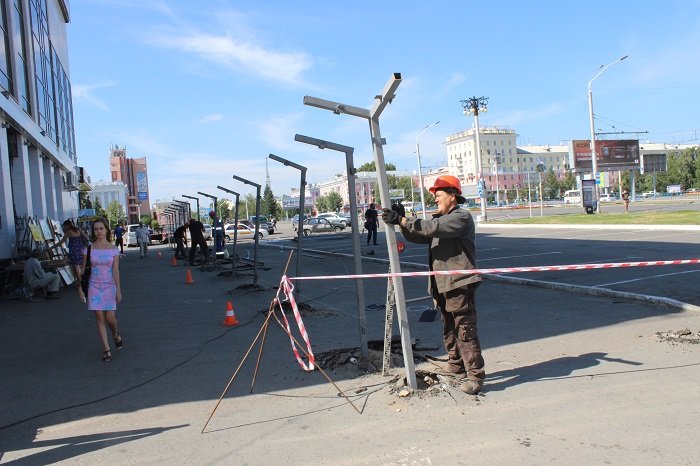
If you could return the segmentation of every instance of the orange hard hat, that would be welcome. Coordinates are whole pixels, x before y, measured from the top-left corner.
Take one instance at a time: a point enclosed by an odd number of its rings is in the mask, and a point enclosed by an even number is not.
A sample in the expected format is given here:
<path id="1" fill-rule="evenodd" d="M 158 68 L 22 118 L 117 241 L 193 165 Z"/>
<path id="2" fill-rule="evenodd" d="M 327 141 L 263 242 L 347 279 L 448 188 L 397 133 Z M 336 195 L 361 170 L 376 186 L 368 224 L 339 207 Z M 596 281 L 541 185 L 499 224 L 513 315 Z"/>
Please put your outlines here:
<path id="1" fill-rule="evenodd" d="M 433 195 L 439 189 L 450 188 L 455 189 L 458 195 L 462 195 L 461 185 L 459 180 L 457 177 L 449 175 L 442 175 L 437 177 L 433 186 L 429 190 Z"/>

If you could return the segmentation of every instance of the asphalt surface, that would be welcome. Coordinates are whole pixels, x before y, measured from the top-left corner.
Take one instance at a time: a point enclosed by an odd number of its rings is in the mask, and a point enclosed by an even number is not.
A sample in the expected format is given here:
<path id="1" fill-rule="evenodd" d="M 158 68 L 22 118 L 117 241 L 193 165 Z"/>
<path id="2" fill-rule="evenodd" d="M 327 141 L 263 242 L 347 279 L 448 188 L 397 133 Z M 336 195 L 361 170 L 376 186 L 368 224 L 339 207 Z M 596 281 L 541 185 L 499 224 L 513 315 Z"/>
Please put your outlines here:
<path id="1" fill-rule="evenodd" d="M 700 332 L 700 312 L 631 299 L 486 280 L 478 291 L 479 330 L 488 372 L 484 394 L 470 397 L 448 386 L 436 393 L 421 389 L 406 397 L 396 395 L 391 378 L 375 373 L 364 376 L 351 361 L 327 369 L 328 374 L 362 412 L 358 414 L 318 372 L 302 372 L 291 351 L 289 339 L 275 323 L 268 331 L 255 384 L 251 390 L 259 346 L 250 347 L 261 328 L 293 245 L 291 229 L 282 223 L 281 232 L 260 243 L 258 287 L 254 287 L 249 262 L 241 261 L 236 276 L 225 276 L 232 266 L 190 269 L 195 283 L 184 284 L 186 267 L 169 265 L 173 251 L 165 246 L 152 248 L 150 258 L 141 260 L 131 248 L 121 266 L 124 300 L 117 313 L 125 344 L 108 365 L 100 361 L 101 350 L 92 317 L 72 289 L 63 288 L 59 301 L 2 301 L 0 313 L 0 438 L 1 464 L 531 464 L 536 463 L 693 464 L 700 455 L 696 407 L 700 401 L 700 345 L 660 342 L 655 333 L 683 329 Z M 481 267 L 697 257 L 697 232 L 607 231 L 526 228 L 515 230 L 479 225 L 477 242 Z M 300 300 L 309 307 L 302 316 L 315 354 L 358 347 L 359 325 L 354 281 L 330 280 L 302 283 Z M 692 284 L 697 267 L 654 268 L 560 273 L 526 277 L 658 296 L 699 304 Z M 352 274 L 350 232 L 305 237 L 301 275 Z M 427 301 L 416 301 L 409 306 L 410 335 L 416 340 L 416 353 L 444 357 L 439 322 L 419 322 Z M 387 271 L 385 240 L 381 233 L 379 247 L 362 246 L 365 272 Z M 367 305 L 385 303 L 386 279 L 364 280 Z M 368 338 L 375 341 L 383 337 L 383 310 L 367 311 Z M 421 269 L 426 252 L 409 244 L 402 256 L 406 271 Z M 407 299 L 426 296 L 426 278 L 405 278 Z M 250 355 L 202 435 L 200 431 L 249 348 Z M 222 327 L 227 301 L 231 301 L 240 326 Z M 237 251 L 241 258 L 253 253 L 252 242 L 243 242 Z M 418 361 L 417 369 L 430 370 L 431 363 Z M 405 370 L 395 367 L 391 375 L 401 378 Z"/>

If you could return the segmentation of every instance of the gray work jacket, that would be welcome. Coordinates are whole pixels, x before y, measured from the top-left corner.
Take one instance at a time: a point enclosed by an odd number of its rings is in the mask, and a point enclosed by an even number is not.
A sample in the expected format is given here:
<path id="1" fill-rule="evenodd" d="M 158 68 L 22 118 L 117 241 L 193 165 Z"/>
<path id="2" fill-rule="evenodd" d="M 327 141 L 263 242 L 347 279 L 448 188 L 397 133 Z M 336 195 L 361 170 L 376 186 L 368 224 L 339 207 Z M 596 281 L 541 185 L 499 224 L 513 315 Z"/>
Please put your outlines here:
<path id="1" fill-rule="evenodd" d="M 445 215 L 434 214 L 432 219 L 408 219 L 405 227 L 400 227 L 405 240 L 415 243 L 429 244 L 429 270 L 441 271 L 476 269 L 475 224 L 472 216 L 468 210 L 456 207 Z M 429 288 L 434 297 L 438 293 L 443 294 L 448 291 L 478 284 L 482 281 L 479 275 L 457 274 L 453 275 L 434 275 Z"/>

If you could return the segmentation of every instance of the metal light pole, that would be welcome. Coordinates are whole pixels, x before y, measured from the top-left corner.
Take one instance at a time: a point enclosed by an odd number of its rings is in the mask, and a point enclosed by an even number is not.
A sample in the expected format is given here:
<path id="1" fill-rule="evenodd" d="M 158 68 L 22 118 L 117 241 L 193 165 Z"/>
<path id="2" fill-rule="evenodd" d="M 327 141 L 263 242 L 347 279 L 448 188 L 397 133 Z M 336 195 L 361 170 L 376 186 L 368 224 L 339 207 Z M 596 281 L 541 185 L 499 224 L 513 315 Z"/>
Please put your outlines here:
<path id="1" fill-rule="evenodd" d="M 336 114 L 346 114 L 366 119 L 369 123 L 370 133 L 381 196 L 385 201 L 390 199 L 383 149 L 384 140 L 382 139 L 379 123 L 379 118 L 384 109 L 395 98 L 395 92 L 402 80 L 400 73 L 394 73 L 380 94 L 376 95 L 371 110 L 308 96 L 304 96 L 304 104 L 331 111 Z M 401 277 L 395 277 L 393 281 L 395 301 L 399 323 L 406 378 L 410 388 L 417 388 L 414 360 L 404 292 L 403 281 Z M 401 269 L 397 248 L 396 233 L 395 228 L 387 228 L 385 233 L 390 264 L 392 272 L 399 273 Z"/>
<path id="2" fill-rule="evenodd" d="M 297 134 L 295 134 L 295 141 L 317 146 L 319 149 L 329 149 L 345 153 L 346 161 L 346 172 L 348 180 L 349 199 L 351 212 L 357 212 L 356 190 L 355 183 L 355 176 L 356 171 L 354 165 L 353 156 L 354 148 L 319 139 Z M 356 286 L 360 340 L 360 347 L 361 353 L 364 357 L 368 357 L 367 336 L 367 329 L 366 312 L 363 279 L 355 280 Z M 359 234 L 359 223 L 356 215 L 351 215 L 352 238 L 355 274 L 362 275 L 361 250 Z"/>
<path id="3" fill-rule="evenodd" d="M 422 208 L 422 218 L 426 220 L 426 211 L 424 197 L 424 192 L 421 161 L 419 140 L 424 133 L 430 128 L 440 123 L 440 121 L 437 121 L 424 127 L 421 131 L 416 138 L 416 150 L 418 166 L 418 172 L 419 184 L 420 196 Z"/>
<path id="4" fill-rule="evenodd" d="M 591 150 L 592 170 L 593 180 L 595 181 L 594 200 L 596 207 L 596 212 L 600 214 L 599 189 L 599 183 L 597 165 L 597 155 L 595 145 L 594 112 L 593 111 L 592 82 L 609 67 L 626 59 L 629 55 L 626 55 L 606 65 L 601 65 L 599 71 L 592 77 L 588 83 L 588 95 L 589 117 L 591 140 L 590 146 Z"/>
<path id="5" fill-rule="evenodd" d="M 234 234 L 232 254 L 232 275 L 236 276 L 235 275 L 236 271 L 236 248 L 237 244 L 238 228 L 238 220 L 239 198 L 240 194 L 234 191 L 228 189 L 221 186 L 217 186 L 217 188 L 223 191 L 235 195 L 234 221 L 234 227 L 235 225 Z"/>
<path id="6" fill-rule="evenodd" d="M 474 115 L 475 127 L 475 135 L 476 153 L 478 176 L 478 182 L 481 187 L 482 196 L 481 199 L 481 216 L 483 221 L 487 221 L 486 205 L 487 199 L 487 194 L 483 179 L 481 154 L 480 137 L 479 121 L 478 117 L 480 112 L 486 112 L 489 98 L 481 96 L 483 97 L 474 97 L 460 101 L 463 106 L 463 111 L 465 115 L 472 114 Z M 465 185 L 466 183 L 466 176 L 465 178 Z"/>
<path id="7" fill-rule="evenodd" d="M 218 208 L 218 199 L 216 196 L 201 192 L 197 193 L 201 195 L 210 198 L 213 202 L 213 207 L 214 217 L 212 220 L 212 239 L 214 254 L 214 258 L 216 259 L 218 255 L 223 255 L 223 251 L 217 251 L 217 237 L 219 233 L 223 235 L 223 229 L 222 226 L 220 232 L 218 225 L 219 221 L 217 212 Z M 223 237 L 222 235 L 222 241 Z"/>
<path id="8" fill-rule="evenodd" d="M 299 210 L 297 228 L 297 245 L 296 268 L 296 275 L 297 277 L 301 275 L 301 266 L 302 246 L 304 213 L 305 191 L 307 166 L 305 167 L 278 156 L 270 153 L 268 158 L 280 162 L 286 166 L 290 166 L 299 170 L 301 175 L 300 180 L 300 191 Z M 294 292 L 298 295 L 300 291 L 299 283 L 295 284 Z"/>
<path id="9" fill-rule="evenodd" d="M 499 179 L 498 166 L 499 168 L 500 155 L 499 153 L 495 153 L 494 159 L 496 176 L 496 200 L 497 208 L 500 207 L 500 194 Z"/>
<path id="10" fill-rule="evenodd" d="M 200 220 L 200 209 L 199 198 L 197 197 L 186 195 L 182 194 L 183 197 L 191 199 L 196 200 L 196 204 L 197 208 L 196 212 L 197 214 L 197 220 Z M 189 217 L 192 218 L 194 217 Z"/>
<path id="11" fill-rule="evenodd" d="M 254 262 L 253 273 L 253 285 L 257 286 L 258 282 L 257 263 L 258 263 L 257 258 L 259 239 L 260 211 L 261 185 L 233 174 L 233 179 L 255 187 L 256 189 L 256 212 L 255 214 L 256 218 L 254 234 L 255 235 L 254 242 L 254 253 L 253 258 Z"/>

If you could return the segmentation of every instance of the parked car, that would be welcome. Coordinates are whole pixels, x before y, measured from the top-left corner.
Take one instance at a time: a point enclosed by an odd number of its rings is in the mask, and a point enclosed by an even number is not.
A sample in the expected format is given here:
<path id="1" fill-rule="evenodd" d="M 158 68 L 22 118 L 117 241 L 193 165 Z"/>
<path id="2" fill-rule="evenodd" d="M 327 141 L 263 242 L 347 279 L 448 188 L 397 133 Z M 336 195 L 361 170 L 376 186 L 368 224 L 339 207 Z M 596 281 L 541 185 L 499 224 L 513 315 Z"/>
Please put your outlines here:
<path id="1" fill-rule="evenodd" d="M 341 216 L 336 213 L 322 213 L 317 215 L 317 218 L 324 218 L 331 222 L 332 224 L 337 225 L 341 225 L 344 227 L 348 227 L 348 220 L 344 217 Z"/>
<path id="2" fill-rule="evenodd" d="M 292 223 L 294 227 L 295 225 L 295 229 L 296 231 L 296 226 L 298 222 L 299 215 L 297 214 L 292 217 Z M 305 220 L 309 218 L 309 216 L 308 215 L 304 215 L 303 218 Z"/>
<path id="3" fill-rule="evenodd" d="M 204 238 L 205 240 L 209 240 L 212 236 L 212 226 L 209 224 L 203 224 L 204 228 Z"/>
<path id="4" fill-rule="evenodd" d="M 153 233 L 151 233 L 149 238 L 150 242 L 158 242 L 162 244 L 168 243 L 170 238 L 169 239 L 169 234 L 166 230 L 161 227 L 154 229 Z"/>
<path id="5" fill-rule="evenodd" d="M 236 230 L 238 231 L 237 238 L 240 239 L 250 239 L 255 237 L 255 228 L 245 225 L 240 221 L 238 225 L 234 224 L 226 224 L 224 227 L 224 241 L 227 242 L 233 241 Z M 258 232 L 258 238 L 263 239 L 269 235 L 268 231 L 261 228 Z"/>
<path id="6" fill-rule="evenodd" d="M 618 200 L 617 196 L 614 194 L 601 194 L 600 197 L 600 202 L 613 202 Z"/>
<path id="7" fill-rule="evenodd" d="M 648 192 L 644 192 L 639 196 L 642 198 L 650 198 L 658 196 L 656 191 L 646 191 Z"/>
<path id="8" fill-rule="evenodd" d="M 136 238 L 136 229 L 140 226 L 137 224 L 131 224 L 126 226 L 126 230 L 123 236 L 124 244 L 125 247 L 138 246 Z"/>
<path id="9" fill-rule="evenodd" d="M 313 233 L 324 232 L 338 232 L 342 231 L 345 227 L 341 225 L 332 223 L 328 220 L 324 218 L 319 218 L 310 218 L 305 220 L 303 226 L 303 235 L 308 236 Z M 298 231 L 298 227 L 295 226 L 295 231 Z"/>

